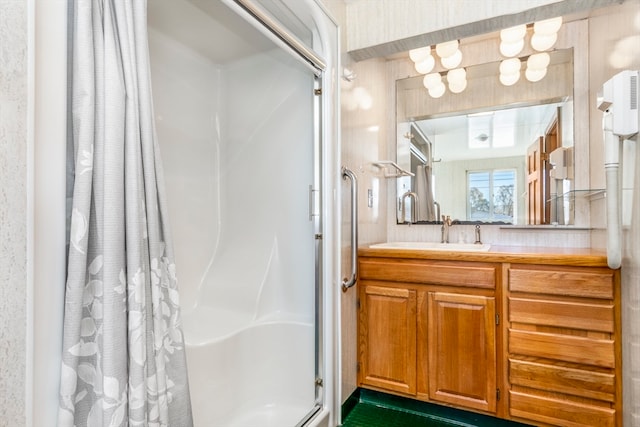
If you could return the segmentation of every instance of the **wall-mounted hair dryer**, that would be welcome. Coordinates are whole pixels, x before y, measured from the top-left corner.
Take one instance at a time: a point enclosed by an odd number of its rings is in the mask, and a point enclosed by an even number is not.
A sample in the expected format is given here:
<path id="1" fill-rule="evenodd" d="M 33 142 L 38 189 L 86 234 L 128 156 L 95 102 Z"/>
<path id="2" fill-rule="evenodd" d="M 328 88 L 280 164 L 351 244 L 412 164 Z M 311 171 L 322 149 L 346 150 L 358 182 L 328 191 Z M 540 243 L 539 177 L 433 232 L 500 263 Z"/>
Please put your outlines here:
<path id="1" fill-rule="evenodd" d="M 605 82 L 597 98 L 597 108 L 604 112 L 603 119 L 604 147 L 604 161 L 606 184 L 607 243 L 607 255 L 609 268 L 618 269 L 621 265 L 622 249 L 620 177 L 619 169 L 621 144 L 623 140 L 631 138 L 638 133 L 638 109 L 639 97 L 638 90 L 640 71 L 622 71 Z"/>

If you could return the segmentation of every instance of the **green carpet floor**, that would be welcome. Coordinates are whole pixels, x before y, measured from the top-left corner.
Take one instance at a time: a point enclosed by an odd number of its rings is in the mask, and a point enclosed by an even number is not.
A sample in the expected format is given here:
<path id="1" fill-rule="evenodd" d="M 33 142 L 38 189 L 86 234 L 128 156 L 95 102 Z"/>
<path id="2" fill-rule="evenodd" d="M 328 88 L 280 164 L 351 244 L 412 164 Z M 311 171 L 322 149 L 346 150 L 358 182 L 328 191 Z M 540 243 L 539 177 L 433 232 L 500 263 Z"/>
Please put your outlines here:
<path id="1" fill-rule="evenodd" d="M 513 427 L 526 425 L 488 416 L 427 403 L 363 389 L 358 389 L 343 406 L 343 427 L 493 427 Z"/>

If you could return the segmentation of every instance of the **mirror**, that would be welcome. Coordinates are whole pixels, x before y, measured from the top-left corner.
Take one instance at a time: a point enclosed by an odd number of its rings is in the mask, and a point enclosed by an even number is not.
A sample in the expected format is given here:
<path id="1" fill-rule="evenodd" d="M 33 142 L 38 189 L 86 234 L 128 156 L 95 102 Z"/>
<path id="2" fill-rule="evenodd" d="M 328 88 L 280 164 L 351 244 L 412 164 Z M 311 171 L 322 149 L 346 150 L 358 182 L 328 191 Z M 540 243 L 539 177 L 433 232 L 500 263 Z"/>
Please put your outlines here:
<path id="1" fill-rule="evenodd" d="M 524 225 L 571 224 L 573 220 L 571 203 L 562 196 L 573 189 L 573 69 L 571 48 L 550 52 L 550 64 L 544 80 L 533 83 L 523 77 L 513 86 L 504 86 L 498 82 L 499 62 L 483 64 L 467 67 L 467 89 L 460 94 L 446 93 L 440 98 L 431 98 L 422 83 L 423 75 L 396 81 L 397 117 L 397 164 L 414 175 L 397 178 L 397 222 L 438 223 L 443 214 L 463 223 L 486 223 Z"/>

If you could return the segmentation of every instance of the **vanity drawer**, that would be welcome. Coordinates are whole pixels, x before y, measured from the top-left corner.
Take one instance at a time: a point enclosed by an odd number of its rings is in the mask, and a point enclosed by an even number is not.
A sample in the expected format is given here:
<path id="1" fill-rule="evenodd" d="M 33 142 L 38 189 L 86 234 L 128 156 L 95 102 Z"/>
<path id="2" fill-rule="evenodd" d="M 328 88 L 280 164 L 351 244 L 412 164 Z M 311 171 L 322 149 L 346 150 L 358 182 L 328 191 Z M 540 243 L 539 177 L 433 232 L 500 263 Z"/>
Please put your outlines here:
<path id="1" fill-rule="evenodd" d="M 513 417 L 519 417 L 552 425 L 561 426 L 586 426 L 613 427 L 615 424 L 615 410 L 609 407 L 591 405 L 583 403 L 564 400 L 543 396 L 513 391 L 510 391 L 510 415 Z"/>
<path id="2" fill-rule="evenodd" d="M 615 392 L 615 375 L 611 372 L 601 372 L 559 365 L 555 365 L 539 362 L 514 359 L 509 359 L 509 384 L 540 390 L 557 392 L 580 397 L 594 399 L 609 402 L 614 402 Z"/>
<path id="3" fill-rule="evenodd" d="M 361 279 L 389 281 L 408 283 L 415 283 L 495 289 L 497 272 L 497 266 L 492 264 L 484 263 L 406 260 L 402 260 L 378 258 L 361 258 L 359 265 L 359 275 Z"/>
<path id="4" fill-rule="evenodd" d="M 614 333 L 614 304 L 595 304 L 545 300 L 525 298 L 510 297 L 508 300 L 509 304 L 509 321 L 517 323 L 539 325 L 599 332 Z"/>
<path id="5" fill-rule="evenodd" d="M 509 329 L 508 344 L 508 350 L 510 355 L 521 355 L 537 357 L 607 368 L 615 368 L 615 358 L 614 341 L 609 339 L 600 339 L 551 333 L 537 332 Z"/>
<path id="6" fill-rule="evenodd" d="M 521 292 L 580 297 L 587 298 L 614 299 L 614 271 L 602 268 L 544 268 L 540 266 L 512 266 L 509 270 L 509 291 L 514 292 Z"/>

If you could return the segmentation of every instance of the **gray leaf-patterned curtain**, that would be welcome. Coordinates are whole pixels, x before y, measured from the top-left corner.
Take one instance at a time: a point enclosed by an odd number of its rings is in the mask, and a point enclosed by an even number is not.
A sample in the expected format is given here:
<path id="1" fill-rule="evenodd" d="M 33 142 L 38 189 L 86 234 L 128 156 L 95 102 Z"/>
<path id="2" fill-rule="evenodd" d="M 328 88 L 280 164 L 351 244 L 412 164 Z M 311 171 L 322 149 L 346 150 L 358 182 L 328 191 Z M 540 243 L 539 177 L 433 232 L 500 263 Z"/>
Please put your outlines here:
<path id="1" fill-rule="evenodd" d="M 58 426 L 192 426 L 192 422 L 173 253 L 169 231 L 162 172 L 153 120 L 146 22 L 146 0 L 75 0 L 70 3 L 72 10 L 71 117 L 73 150 L 69 150 L 73 172 L 67 276 Z"/>

